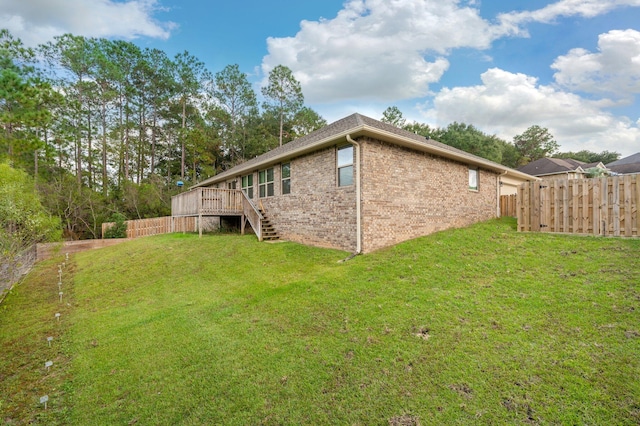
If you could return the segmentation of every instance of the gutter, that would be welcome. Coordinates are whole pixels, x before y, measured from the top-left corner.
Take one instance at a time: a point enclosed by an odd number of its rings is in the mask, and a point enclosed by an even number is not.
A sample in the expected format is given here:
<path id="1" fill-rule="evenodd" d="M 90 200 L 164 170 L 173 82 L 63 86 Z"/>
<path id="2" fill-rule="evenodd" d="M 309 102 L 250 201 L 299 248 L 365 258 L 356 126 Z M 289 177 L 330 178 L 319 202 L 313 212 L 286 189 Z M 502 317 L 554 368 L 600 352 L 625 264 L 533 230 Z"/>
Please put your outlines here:
<path id="1" fill-rule="evenodd" d="M 357 166 L 356 183 L 356 243 L 356 255 L 361 253 L 362 248 L 361 221 L 361 194 L 360 151 L 360 144 L 351 138 L 350 134 L 346 134 L 346 140 L 351 144 L 355 145 L 356 149 L 356 161 Z"/>
<path id="2" fill-rule="evenodd" d="M 207 186 L 216 183 L 221 182 L 232 176 L 237 176 L 263 168 L 273 164 L 277 164 L 283 161 L 333 145 L 344 137 L 352 133 L 365 130 L 364 124 L 363 125 L 326 137 L 312 143 L 290 151 L 285 150 L 261 161 L 254 161 L 261 158 L 260 156 L 251 159 L 224 172 L 207 179 L 190 187 L 189 190 L 199 187 Z M 273 150 L 279 150 L 283 147 L 278 147 Z M 233 171 L 232 174 L 227 172 Z"/>
<path id="3" fill-rule="evenodd" d="M 396 145 L 407 147 L 416 150 L 429 153 L 437 156 L 480 167 L 496 172 L 511 171 L 511 176 L 527 180 L 533 179 L 540 180 L 540 179 L 519 171 L 485 159 L 445 145 L 435 140 L 433 142 L 446 146 L 447 148 L 440 147 L 436 145 L 429 145 L 426 141 L 423 143 L 408 137 L 369 126 L 365 124 L 362 127 L 362 131 L 372 134 L 378 138 L 381 136 L 387 138 L 382 140 L 392 141 Z M 352 135 L 356 130 L 350 132 Z"/>
<path id="4" fill-rule="evenodd" d="M 352 135 L 361 136 L 365 135 L 422 152 L 426 152 L 434 155 L 477 166 L 500 173 L 504 171 L 506 167 L 488 160 L 457 150 L 451 150 L 434 145 L 430 145 L 427 141 L 421 142 L 406 136 L 376 128 L 366 124 L 362 124 L 333 134 L 311 143 L 291 150 L 276 148 L 279 152 L 266 158 L 257 157 L 215 176 L 193 185 L 189 189 L 210 185 L 224 180 L 233 176 L 237 176 L 274 164 L 326 147 L 333 145 L 345 137 L 352 140 Z M 510 175 L 517 178 L 527 180 L 539 180 L 539 178 L 514 170 L 510 170 Z M 353 145 L 358 146 L 357 142 Z"/>

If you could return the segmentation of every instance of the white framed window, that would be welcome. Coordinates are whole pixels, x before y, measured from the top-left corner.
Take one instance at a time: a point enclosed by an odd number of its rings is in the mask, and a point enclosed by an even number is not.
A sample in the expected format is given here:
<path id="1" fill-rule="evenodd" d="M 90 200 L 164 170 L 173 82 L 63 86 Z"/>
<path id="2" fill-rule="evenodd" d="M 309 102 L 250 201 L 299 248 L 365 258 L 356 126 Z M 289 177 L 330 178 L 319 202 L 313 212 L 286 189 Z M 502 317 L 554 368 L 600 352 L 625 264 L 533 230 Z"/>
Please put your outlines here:
<path id="1" fill-rule="evenodd" d="M 291 190 L 291 167 L 290 163 L 285 163 L 281 165 L 281 191 L 283 195 L 290 194 Z"/>
<path id="2" fill-rule="evenodd" d="M 479 172 L 478 168 L 470 167 L 469 168 L 469 190 L 477 191 L 479 187 Z"/>
<path id="3" fill-rule="evenodd" d="M 249 174 L 242 177 L 242 189 L 245 193 L 249 199 L 253 199 L 253 174 Z"/>
<path id="4" fill-rule="evenodd" d="M 353 184 L 353 145 L 349 145 L 337 149 L 337 174 L 338 186 L 349 186 Z"/>
<path id="5" fill-rule="evenodd" d="M 259 171 L 259 198 L 269 197 L 274 195 L 274 171 L 273 167 L 268 169 Z"/>

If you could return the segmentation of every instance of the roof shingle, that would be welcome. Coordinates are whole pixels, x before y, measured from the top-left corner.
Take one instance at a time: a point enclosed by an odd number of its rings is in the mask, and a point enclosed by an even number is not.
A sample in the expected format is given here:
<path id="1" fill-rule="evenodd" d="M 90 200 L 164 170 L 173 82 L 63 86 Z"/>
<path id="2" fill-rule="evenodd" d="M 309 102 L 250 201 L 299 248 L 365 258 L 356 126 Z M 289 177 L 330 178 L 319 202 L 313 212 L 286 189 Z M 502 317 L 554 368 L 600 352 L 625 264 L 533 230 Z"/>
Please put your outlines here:
<path id="1" fill-rule="evenodd" d="M 498 170 L 509 169 L 501 165 L 450 146 L 424 137 L 389 124 L 355 113 L 328 125 L 307 135 L 280 146 L 225 171 L 194 186 L 206 186 L 237 175 L 242 172 L 255 169 L 271 162 L 285 158 L 289 155 L 293 157 L 306 149 L 310 149 L 319 144 L 328 143 L 344 137 L 348 134 L 367 129 L 371 129 L 380 134 L 386 133 L 397 138 L 411 139 L 413 145 L 436 151 L 444 155 L 450 155 L 455 158 L 462 158 L 480 163 Z"/>

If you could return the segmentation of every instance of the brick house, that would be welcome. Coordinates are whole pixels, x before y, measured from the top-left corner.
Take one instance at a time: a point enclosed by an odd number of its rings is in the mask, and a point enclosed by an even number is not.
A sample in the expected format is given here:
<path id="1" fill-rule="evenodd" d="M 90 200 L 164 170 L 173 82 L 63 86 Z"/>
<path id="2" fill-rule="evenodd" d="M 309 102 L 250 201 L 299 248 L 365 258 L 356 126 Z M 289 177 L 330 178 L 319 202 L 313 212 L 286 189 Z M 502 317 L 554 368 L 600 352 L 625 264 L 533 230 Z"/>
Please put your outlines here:
<path id="1" fill-rule="evenodd" d="M 242 210 L 242 226 L 247 218 L 255 230 L 261 227 L 250 220 L 252 215 L 268 221 L 280 238 L 316 246 L 366 253 L 410 239 L 453 227 L 461 227 L 498 216 L 501 179 L 508 176 L 511 182 L 522 182 L 536 178 L 479 157 L 359 114 L 353 114 L 312 133 L 243 163 L 198 184 L 178 197 L 186 197 L 198 190 L 215 187 L 220 192 L 214 196 L 200 195 L 198 207 L 209 201 L 224 204 L 227 213 L 234 209 L 229 203 L 236 205 L 237 214 Z M 194 215 L 204 208 L 185 208 L 186 200 L 173 199 L 172 215 Z M 226 216 L 215 205 L 200 215 Z M 243 201 L 226 201 L 227 194 L 233 198 L 242 193 Z M 257 236 L 262 239 L 262 233 L 258 229 Z"/>

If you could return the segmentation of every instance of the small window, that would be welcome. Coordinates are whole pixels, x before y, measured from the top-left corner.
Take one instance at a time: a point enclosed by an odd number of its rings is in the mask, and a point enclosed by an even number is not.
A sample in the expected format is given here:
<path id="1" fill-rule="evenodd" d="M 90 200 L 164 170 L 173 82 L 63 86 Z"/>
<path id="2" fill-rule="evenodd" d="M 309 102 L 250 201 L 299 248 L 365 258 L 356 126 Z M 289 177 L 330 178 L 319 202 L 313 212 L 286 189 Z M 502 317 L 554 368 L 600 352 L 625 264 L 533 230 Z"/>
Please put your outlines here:
<path id="1" fill-rule="evenodd" d="M 471 168 L 470 166 L 469 171 L 469 189 L 472 190 L 477 191 L 478 189 L 478 180 L 479 172 L 477 168 Z"/>
<path id="2" fill-rule="evenodd" d="M 274 168 L 268 168 L 270 169 L 263 170 L 259 172 L 259 198 L 269 197 L 274 195 Z"/>
<path id="3" fill-rule="evenodd" d="M 290 194 L 291 190 L 291 186 L 290 171 L 291 173 L 290 163 L 285 163 L 281 165 L 281 175 L 282 183 L 281 187 L 282 193 L 283 195 Z"/>
<path id="4" fill-rule="evenodd" d="M 242 190 L 244 191 L 248 198 L 253 199 L 253 174 L 248 174 L 250 175 L 243 176 L 242 179 Z"/>
<path id="5" fill-rule="evenodd" d="M 338 186 L 348 186 L 353 184 L 353 146 L 349 145 L 338 149 L 337 156 Z"/>
<path id="6" fill-rule="evenodd" d="M 231 182 L 227 182 L 227 189 L 236 189 L 236 186 L 237 184 L 235 180 Z"/>

